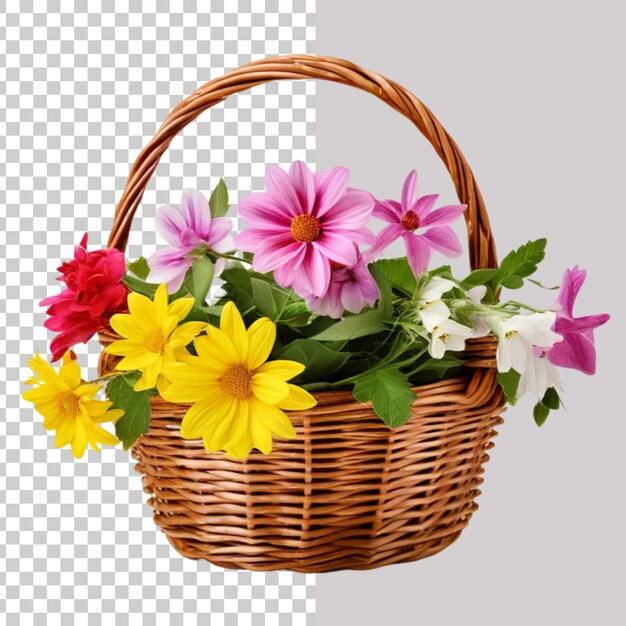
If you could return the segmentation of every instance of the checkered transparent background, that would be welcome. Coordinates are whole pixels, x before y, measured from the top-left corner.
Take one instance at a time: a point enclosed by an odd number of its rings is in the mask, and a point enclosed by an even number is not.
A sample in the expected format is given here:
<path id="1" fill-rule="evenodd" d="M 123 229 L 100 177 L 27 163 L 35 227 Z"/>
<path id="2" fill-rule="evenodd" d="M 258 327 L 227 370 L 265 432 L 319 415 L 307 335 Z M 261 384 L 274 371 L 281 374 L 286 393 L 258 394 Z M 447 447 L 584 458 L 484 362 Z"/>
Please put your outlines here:
<path id="1" fill-rule="evenodd" d="M 70 257 L 82 232 L 89 231 L 91 247 L 104 246 L 131 162 L 171 108 L 203 82 L 252 59 L 277 54 L 311 52 L 314 39 L 314 0 L 127 2 L 73 0 L 0 2 L 0 245 L 5 253 L 0 256 L 0 383 L 6 408 L 0 429 L 0 595 L 0 623 L 16 624 L 117 623 L 184 623 L 221 624 L 311 624 L 314 610 L 314 577 L 283 572 L 266 574 L 228 571 L 178 556 L 155 526 L 128 454 L 120 450 L 90 451 L 76 463 L 68 449 L 56 450 L 33 408 L 20 400 L 27 358 L 36 351 L 46 354 L 49 337 L 42 325 L 45 317 L 37 302 L 60 289 L 54 279 L 60 259 Z M 208 192 L 223 175 L 234 199 L 262 186 L 265 163 L 288 163 L 297 158 L 314 163 L 314 83 L 276 83 L 233 98 L 203 116 L 174 141 L 150 183 L 134 225 L 128 257 L 151 253 L 157 245 L 153 218 L 157 205 L 178 201 L 181 190 L 189 185 Z M 78 349 L 80 363 L 94 373 L 99 348 L 96 341 Z"/>

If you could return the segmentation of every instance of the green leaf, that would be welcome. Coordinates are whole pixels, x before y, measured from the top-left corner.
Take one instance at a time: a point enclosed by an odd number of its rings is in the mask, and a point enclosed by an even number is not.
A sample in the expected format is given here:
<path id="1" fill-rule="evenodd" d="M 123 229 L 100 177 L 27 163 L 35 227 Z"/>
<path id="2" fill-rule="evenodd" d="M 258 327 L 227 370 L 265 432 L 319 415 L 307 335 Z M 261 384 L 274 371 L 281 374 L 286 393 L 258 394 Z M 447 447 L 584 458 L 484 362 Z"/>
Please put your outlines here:
<path id="1" fill-rule="evenodd" d="M 499 267 L 493 280 L 495 281 L 494 291 L 499 284 L 511 289 L 517 289 L 523 285 L 523 279 L 533 274 L 537 269 L 538 264 L 542 261 L 545 256 L 546 239 L 542 238 L 535 241 L 530 241 L 511 252 L 503 259 Z"/>
<path id="2" fill-rule="evenodd" d="M 391 321 L 393 317 L 393 295 L 391 285 L 387 278 L 374 266 L 369 268 L 371 273 L 379 288 L 380 294 L 376 309 L 381 320 Z"/>
<path id="3" fill-rule="evenodd" d="M 535 421 L 538 426 L 542 426 L 548 418 L 550 412 L 550 408 L 549 408 L 540 402 L 535 405 L 533 412 L 533 416 Z"/>
<path id="4" fill-rule="evenodd" d="M 359 314 L 346 317 L 316 335 L 310 338 L 320 341 L 344 341 L 378 333 L 385 329 L 378 310 L 374 309 Z"/>
<path id="5" fill-rule="evenodd" d="M 462 282 L 462 284 L 465 289 L 470 289 L 477 286 L 484 285 L 488 283 L 492 280 L 495 275 L 497 271 L 496 269 L 482 269 L 471 272 Z"/>
<path id="6" fill-rule="evenodd" d="M 540 402 L 547 407 L 552 410 L 558 410 L 561 405 L 561 401 L 558 393 L 555 388 L 551 387 L 545 392 L 544 396 Z"/>
<path id="7" fill-rule="evenodd" d="M 281 315 L 278 321 L 281 323 L 289 325 L 292 328 L 296 328 L 307 325 L 309 324 L 312 316 L 308 307 L 304 301 L 291 302 L 285 306 Z"/>
<path id="8" fill-rule="evenodd" d="M 192 267 L 192 294 L 194 297 L 196 305 L 201 306 L 205 305 L 206 298 L 212 284 L 214 273 L 214 264 L 208 257 L 204 256 L 194 260 Z"/>
<path id="9" fill-rule="evenodd" d="M 464 362 L 451 354 L 445 354 L 441 359 L 429 358 L 419 365 L 414 371 L 414 373 L 433 372 L 436 376 L 436 381 L 444 378 L 449 370 L 462 366 Z"/>
<path id="10" fill-rule="evenodd" d="M 283 347 L 276 353 L 275 358 L 296 361 L 305 365 L 305 371 L 298 377 L 303 383 L 324 381 L 345 364 L 351 354 L 334 351 L 320 342 L 309 339 L 298 339 Z"/>
<path id="11" fill-rule="evenodd" d="M 406 423 L 411 416 L 411 406 L 416 397 L 406 376 L 396 367 L 390 367 L 369 372 L 356 380 L 353 391 L 354 398 L 359 402 L 371 401 L 374 411 L 388 427 L 396 427 Z"/>
<path id="12" fill-rule="evenodd" d="M 133 372 L 132 375 L 117 376 L 109 382 L 106 388 L 106 395 L 113 404 L 113 408 L 123 409 L 124 414 L 115 424 L 117 437 L 122 441 L 125 450 L 129 449 L 138 438 L 148 430 L 150 422 L 151 410 L 149 398 L 151 394 L 150 390 L 137 392 L 132 388 L 137 378 L 137 373 Z"/>
<path id="13" fill-rule="evenodd" d="M 127 268 L 137 277 L 142 280 L 145 280 L 148 276 L 150 272 L 150 268 L 145 257 L 142 256 L 134 261 L 127 264 Z"/>
<path id="14" fill-rule="evenodd" d="M 515 405 L 517 392 L 521 376 L 517 371 L 512 368 L 507 372 L 499 372 L 497 376 L 499 384 L 501 386 L 507 400 L 511 405 Z"/>
<path id="15" fill-rule="evenodd" d="M 385 277 L 392 287 L 397 289 L 411 298 L 417 286 L 417 281 L 409 265 L 406 257 L 391 259 L 382 259 L 375 262 L 371 266 L 375 268 Z"/>
<path id="16" fill-rule="evenodd" d="M 528 279 L 528 281 L 541 288 L 545 290 L 555 291 L 560 289 L 560 285 L 552 286 L 554 287 L 549 287 L 544 285 L 539 281 L 532 279 Z"/>
<path id="17" fill-rule="evenodd" d="M 209 205 L 212 218 L 223 217 L 228 211 L 229 206 L 228 201 L 228 193 L 226 185 L 222 177 L 211 195 L 209 201 Z"/>
<path id="18" fill-rule="evenodd" d="M 147 296 L 152 300 L 158 286 L 157 284 L 149 283 L 145 281 L 128 274 L 126 274 L 123 279 L 123 281 L 130 290 Z"/>

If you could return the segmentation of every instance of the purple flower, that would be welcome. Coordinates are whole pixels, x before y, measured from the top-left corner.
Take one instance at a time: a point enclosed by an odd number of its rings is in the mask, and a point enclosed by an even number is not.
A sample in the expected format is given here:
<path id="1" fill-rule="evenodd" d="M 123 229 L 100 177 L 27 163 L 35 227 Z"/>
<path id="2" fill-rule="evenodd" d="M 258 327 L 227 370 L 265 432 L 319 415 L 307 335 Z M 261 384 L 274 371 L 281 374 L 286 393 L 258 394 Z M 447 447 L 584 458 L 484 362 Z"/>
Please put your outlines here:
<path id="1" fill-rule="evenodd" d="M 369 193 L 348 187 L 349 170 L 337 167 L 325 172 L 312 173 L 304 163 L 296 160 L 287 173 L 277 166 L 269 168 L 266 175 L 266 193 L 252 193 L 239 204 L 239 213 L 249 226 L 234 238 L 238 248 L 254 253 L 253 269 L 265 273 L 273 270 L 275 281 L 284 286 L 293 286 L 298 293 L 309 293 L 319 297 L 325 294 L 331 279 L 330 261 L 351 267 L 358 261 L 355 243 L 373 243 L 373 235 L 363 226 L 371 216 L 375 200 Z"/>
<path id="2" fill-rule="evenodd" d="M 342 317 L 345 311 L 358 314 L 366 305 L 372 306 L 378 299 L 380 294 L 378 286 L 368 269 L 368 261 L 357 252 L 358 258 L 356 263 L 350 267 L 333 262 L 330 266 L 330 282 L 326 292 L 321 298 L 308 293 L 303 296 L 309 307 L 315 313 L 338 319 Z"/>
<path id="3" fill-rule="evenodd" d="M 212 252 L 225 253 L 234 249 L 233 239 L 229 235 L 233 224 L 229 218 L 212 218 L 208 202 L 201 192 L 186 188 L 182 193 L 181 205 L 167 205 L 159 208 L 156 217 L 156 229 L 171 247 L 153 254 L 148 261 L 150 269 L 150 281 L 156 283 L 167 283 L 169 293 L 175 293 L 180 287 L 187 271 L 195 259 Z M 224 259 L 218 258 L 215 265 L 216 276 L 223 270 Z"/>
<path id="4" fill-rule="evenodd" d="M 449 256 L 458 256 L 462 251 L 461 244 L 450 226 L 466 209 L 466 205 L 455 205 L 445 206 L 432 211 L 439 195 L 429 195 L 418 198 L 417 179 L 417 172 L 412 170 L 403 184 L 401 203 L 393 200 L 378 201 L 372 214 L 389 223 L 379 234 L 372 249 L 373 254 L 381 251 L 401 236 L 404 240 L 409 264 L 416 276 L 427 270 L 433 249 Z"/>
<path id="5" fill-rule="evenodd" d="M 578 293 L 586 277 L 586 271 L 575 267 L 565 271 L 556 304 L 553 310 L 558 314 L 552 329 L 564 338 L 553 345 L 547 352 L 547 359 L 556 366 L 576 369 L 590 375 L 596 372 L 596 355 L 593 332 L 598 327 L 608 321 L 610 317 L 607 313 L 577 318 L 573 318 L 573 307 Z"/>

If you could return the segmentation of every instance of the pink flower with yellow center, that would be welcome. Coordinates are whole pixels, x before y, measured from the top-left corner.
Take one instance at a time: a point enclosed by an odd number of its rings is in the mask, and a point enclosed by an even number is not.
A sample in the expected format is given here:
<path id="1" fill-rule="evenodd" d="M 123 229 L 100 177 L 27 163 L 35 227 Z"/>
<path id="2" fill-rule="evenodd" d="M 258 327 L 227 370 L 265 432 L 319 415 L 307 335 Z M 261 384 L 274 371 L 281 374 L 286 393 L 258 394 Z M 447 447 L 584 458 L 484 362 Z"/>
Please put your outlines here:
<path id="1" fill-rule="evenodd" d="M 330 262 L 353 267 L 358 261 L 357 243 L 373 243 L 373 235 L 365 226 L 373 211 L 375 200 L 369 193 L 348 187 L 349 171 L 338 166 L 326 172 L 313 173 L 303 162 L 295 161 L 287 173 L 277 166 L 269 168 L 266 177 L 266 192 L 249 194 L 239 205 L 239 213 L 249 226 L 235 237 L 237 247 L 253 253 L 253 268 L 262 273 L 273 271 L 275 280 L 283 286 L 293 286 L 298 293 L 309 293 L 318 297 L 323 296 L 329 285 L 331 277 Z"/>

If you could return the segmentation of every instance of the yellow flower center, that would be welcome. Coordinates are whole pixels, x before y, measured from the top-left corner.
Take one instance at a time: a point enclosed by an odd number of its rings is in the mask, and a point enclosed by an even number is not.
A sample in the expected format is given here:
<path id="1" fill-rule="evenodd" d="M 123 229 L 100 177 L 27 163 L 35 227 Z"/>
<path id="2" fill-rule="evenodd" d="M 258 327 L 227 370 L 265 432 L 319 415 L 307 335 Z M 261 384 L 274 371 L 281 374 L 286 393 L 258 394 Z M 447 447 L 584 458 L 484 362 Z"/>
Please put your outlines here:
<path id="1" fill-rule="evenodd" d="M 146 333 L 143 343 L 144 346 L 148 351 L 161 354 L 166 344 L 166 340 L 162 330 L 158 327 L 154 327 Z"/>
<path id="2" fill-rule="evenodd" d="M 252 376 L 248 369 L 242 364 L 230 366 L 219 380 L 222 390 L 234 397 L 240 399 L 244 399 L 250 396 L 252 389 Z"/>
<path id="3" fill-rule="evenodd" d="M 78 395 L 71 391 L 65 391 L 59 393 L 57 396 L 57 401 L 59 410 L 64 417 L 75 417 L 79 415 L 80 411 L 80 399 Z"/>
<path id="4" fill-rule="evenodd" d="M 505 338 L 508 339 L 509 339 L 515 335 L 519 333 L 518 332 L 517 330 L 510 330 L 505 333 Z"/>
<path id="5" fill-rule="evenodd" d="M 293 237 L 296 241 L 303 242 L 311 242 L 316 240 L 321 233 L 321 227 L 317 218 L 309 214 L 301 214 L 292 219 L 290 230 Z"/>
<path id="6" fill-rule="evenodd" d="M 448 342 L 449 338 L 448 334 L 444 333 L 442 333 L 439 338 L 441 342 L 446 343 Z"/>

